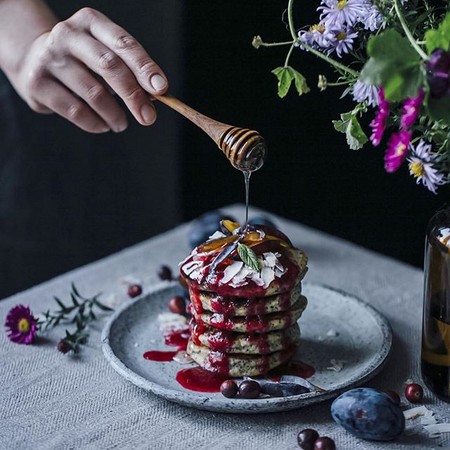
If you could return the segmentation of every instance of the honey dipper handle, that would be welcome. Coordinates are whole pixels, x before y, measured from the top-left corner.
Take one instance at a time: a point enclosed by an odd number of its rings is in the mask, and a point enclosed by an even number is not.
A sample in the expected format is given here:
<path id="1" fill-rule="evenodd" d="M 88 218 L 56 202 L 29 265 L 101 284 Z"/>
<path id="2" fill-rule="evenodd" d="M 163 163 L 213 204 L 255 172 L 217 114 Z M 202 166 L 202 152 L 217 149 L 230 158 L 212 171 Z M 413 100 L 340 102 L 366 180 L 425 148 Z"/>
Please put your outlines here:
<path id="1" fill-rule="evenodd" d="M 185 104 L 175 97 L 169 94 L 166 94 L 162 96 L 155 96 L 155 98 L 184 116 L 195 124 L 200 128 L 219 146 L 220 137 L 228 130 L 233 127 L 231 126 L 214 120 L 202 114 Z"/>

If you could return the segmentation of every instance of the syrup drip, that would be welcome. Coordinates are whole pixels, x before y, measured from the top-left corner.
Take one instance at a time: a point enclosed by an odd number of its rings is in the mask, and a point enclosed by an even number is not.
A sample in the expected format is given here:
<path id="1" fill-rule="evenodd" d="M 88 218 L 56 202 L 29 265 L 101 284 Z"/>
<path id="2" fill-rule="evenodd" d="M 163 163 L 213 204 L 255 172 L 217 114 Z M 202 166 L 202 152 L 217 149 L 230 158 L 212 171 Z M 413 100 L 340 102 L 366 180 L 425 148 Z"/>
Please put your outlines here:
<path id="1" fill-rule="evenodd" d="M 248 224 L 248 219 L 249 199 L 250 180 L 251 172 L 249 171 L 243 171 L 244 176 L 245 188 L 245 202 L 246 206 L 245 221 L 243 229 L 243 233 L 247 230 Z"/>

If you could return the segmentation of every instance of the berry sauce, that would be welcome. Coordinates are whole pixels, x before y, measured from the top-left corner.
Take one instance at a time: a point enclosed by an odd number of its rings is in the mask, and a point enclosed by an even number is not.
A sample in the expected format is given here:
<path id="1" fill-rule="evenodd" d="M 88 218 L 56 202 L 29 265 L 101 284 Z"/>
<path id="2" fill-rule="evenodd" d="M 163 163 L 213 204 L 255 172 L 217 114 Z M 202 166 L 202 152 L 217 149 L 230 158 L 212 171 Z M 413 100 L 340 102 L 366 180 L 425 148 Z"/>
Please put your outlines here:
<path id="1" fill-rule="evenodd" d="M 216 392 L 220 392 L 220 387 L 223 382 L 229 378 L 228 376 L 209 371 L 199 367 L 181 369 L 176 375 L 176 379 L 179 384 L 186 389 L 199 392 L 208 392 L 212 393 Z"/>

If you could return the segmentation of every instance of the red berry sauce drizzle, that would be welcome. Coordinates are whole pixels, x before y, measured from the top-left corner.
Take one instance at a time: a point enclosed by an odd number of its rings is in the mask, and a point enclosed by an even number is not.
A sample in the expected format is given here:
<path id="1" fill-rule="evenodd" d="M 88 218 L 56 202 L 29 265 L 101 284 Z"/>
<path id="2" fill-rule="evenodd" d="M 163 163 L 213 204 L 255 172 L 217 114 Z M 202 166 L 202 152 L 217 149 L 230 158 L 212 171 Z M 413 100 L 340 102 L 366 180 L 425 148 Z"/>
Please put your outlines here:
<path id="1" fill-rule="evenodd" d="M 229 357 L 223 352 L 232 346 L 233 334 L 225 331 L 214 334 L 214 345 L 215 351 L 211 351 L 206 366 L 210 366 L 214 370 L 209 370 L 199 367 L 188 368 L 180 370 L 176 375 L 177 382 L 184 388 L 192 391 L 213 393 L 220 392 L 220 387 L 222 382 L 230 378 L 228 374 L 229 364 Z M 174 347 L 178 349 L 174 351 L 159 351 L 153 350 L 145 352 L 142 356 L 147 360 L 161 362 L 170 362 L 179 351 L 185 351 L 187 346 L 188 338 L 187 330 L 173 330 L 164 336 L 165 344 Z M 297 361 L 291 361 L 269 372 L 267 376 L 273 380 L 278 382 L 282 375 L 295 375 L 306 379 L 312 376 L 315 372 L 314 367 L 305 363 Z M 205 331 L 204 325 L 195 324 L 193 325 L 192 334 L 192 338 L 194 342 L 198 341 L 198 335 Z M 264 352 L 264 341 L 255 335 L 255 339 L 262 345 L 261 351 Z M 266 359 L 262 358 L 262 365 Z"/>

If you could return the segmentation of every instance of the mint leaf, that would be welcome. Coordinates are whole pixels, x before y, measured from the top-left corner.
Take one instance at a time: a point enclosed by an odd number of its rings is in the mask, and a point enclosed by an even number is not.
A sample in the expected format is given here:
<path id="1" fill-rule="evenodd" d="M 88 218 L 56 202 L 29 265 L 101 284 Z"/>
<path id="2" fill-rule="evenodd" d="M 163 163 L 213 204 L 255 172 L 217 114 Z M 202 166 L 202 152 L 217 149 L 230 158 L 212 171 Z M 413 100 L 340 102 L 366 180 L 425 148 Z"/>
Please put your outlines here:
<path id="1" fill-rule="evenodd" d="M 439 48 L 448 51 L 450 47 L 450 13 L 448 13 L 442 22 L 436 30 L 428 30 L 425 34 L 425 41 L 428 52 L 430 54 L 435 50 Z"/>
<path id="2" fill-rule="evenodd" d="M 279 67 L 271 71 L 277 77 L 278 81 L 278 96 L 283 99 L 287 94 L 290 88 L 293 80 L 297 91 L 299 95 L 310 92 L 309 86 L 308 88 L 305 77 L 297 71 L 289 66 L 284 67 Z"/>
<path id="3" fill-rule="evenodd" d="M 384 87 L 384 94 L 388 101 L 399 101 L 405 98 L 417 95 L 418 89 L 423 83 L 423 73 L 421 69 L 421 61 L 419 56 L 411 46 L 408 40 L 393 29 L 390 29 L 377 36 L 373 36 L 368 40 L 367 51 L 370 57 L 364 66 L 359 79 L 366 83 Z"/>
<path id="4" fill-rule="evenodd" d="M 358 150 L 363 147 L 364 144 L 368 142 L 368 139 L 361 126 L 356 116 L 354 110 L 350 112 L 341 114 L 340 117 L 342 119 L 332 121 L 336 131 L 346 134 L 346 139 L 350 149 L 354 150 Z"/>
<path id="5" fill-rule="evenodd" d="M 237 250 L 239 255 L 241 259 L 244 263 L 247 266 L 251 269 L 258 271 L 260 270 L 260 263 L 257 256 L 253 250 L 246 245 L 239 242 Z"/>

